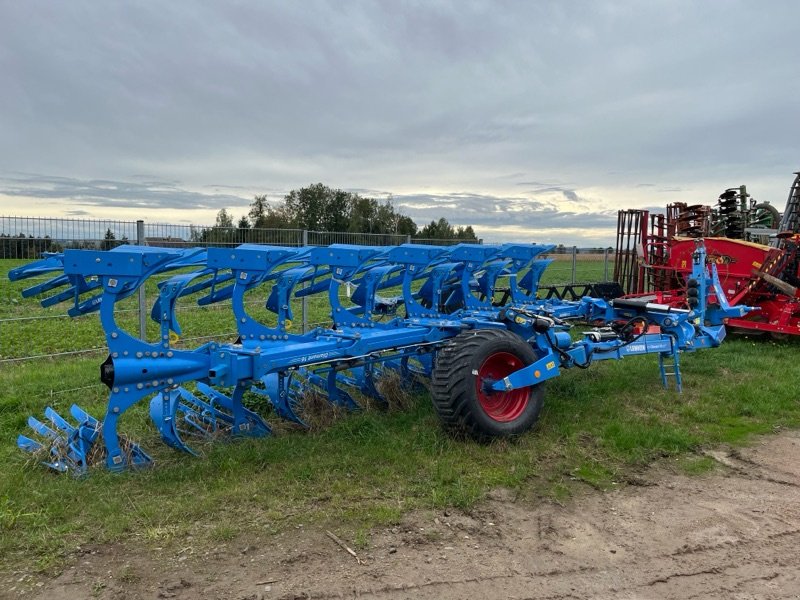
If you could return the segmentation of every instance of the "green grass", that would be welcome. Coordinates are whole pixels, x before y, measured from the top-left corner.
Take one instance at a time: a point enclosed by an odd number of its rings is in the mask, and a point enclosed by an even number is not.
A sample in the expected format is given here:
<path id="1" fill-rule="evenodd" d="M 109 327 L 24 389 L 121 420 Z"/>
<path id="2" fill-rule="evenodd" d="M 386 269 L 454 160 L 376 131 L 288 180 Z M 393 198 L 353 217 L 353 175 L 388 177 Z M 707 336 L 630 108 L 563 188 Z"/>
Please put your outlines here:
<path id="1" fill-rule="evenodd" d="M 105 388 L 96 383 L 99 357 L 75 357 L 0 365 L 0 568 L 33 561 L 42 568 L 58 565 L 76 546 L 87 543 L 129 542 L 147 547 L 167 547 L 192 534 L 195 544 L 215 544 L 255 533 L 264 534 L 300 524 L 322 524 L 344 530 L 354 545 L 364 544 L 369 527 L 396 523 L 407 510 L 455 507 L 469 510 L 495 487 L 509 488 L 522 498 L 548 497 L 561 502 L 583 483 L 602 490 L 623 482 L 655 459 L 674 456 L 686 473 L 704 473 L 715 465 L 697 452 L 707 446 L 744 443 L 754 435 L 800 425 L 800 409 L 794 383 L 800 379 L 799 343 L 754 342 L 743 338 L 727 340 L 721 348 L 683 356 L 684 395 L 661 389 L 656 360 L 649 356 L 596 364 L 591 369 L 567 372 L 548 384 L 545 408 L 535 430 L 519 439 L 484 445 L 450 438 L 441 431 L 427 395 L 421 392 L 404 412 L 367 411 L 342 418 L 323 430 L 306 434 L 282 426 L 273 438 L 206 445 L 200 459 L 165 448 L 148 419 L 145 405 L 136 406 L 122 418 L 120 429 L 141 443 L 157 462 L 154 469 L 113 475 L 99 468 L 82 480 L 56 475 L 28 461 L 13 443 L 29 415 L 40 415 L 47 404 L 64 413 L 74 401 L 100 416 L 105 406 Z M 40 345 L 55 349 L 65 339 L 87 335 L 83 321 L 64 320 Z"/>
<path id="2" fill-rule="evenodd" d="M 575 281 L 579 283 L 606 281 L 604 259 L 603 254 L 583 256 L 579 254 L 576 258 L 575 273 Z M 554 255 L 555 260 L 550 264 L 542 275 L 541 285 L 554 285 L 572 283 L 572 255 Z M 613 254 L 609 254 L 608 278 L 613 277 L 614 259 Z"/>
<path id="3" fill-rule="evenodd" d="M 271 439 L 206 445 L 203 459 L 180 454 L 161 445 L 141 406 L 135 408 L 122 420 L 122 429 L 139 440 L 157 461 L 154 469 L 117 475 L 98 469 L 82 481 L 55 475 L 27 462 L 14 445 L 14 436 L 23 429 L 27 414 L 40 414 L 47 403 L 63 411 L 75 400 L 100 415 L 104 404 L 103 388 L 96 387 L 71 394 L 51 396 L 52 388 L 91 384 L 97 369 L 95 360 L 71 360 L 23 365 L 0 372 L 3 396 L 0 402 L 0 534 L 0 554 L 11 561 L 33 556 L 47 566 L 81 543 L 131 540 L 161 546 L 190 534 L 211 544 L 253 531 L 274 531 L 296 523 L 333 523 L 356 532 L 370 526 L 395 523 L 405 511 L 418 508 L 471 507 L 494 487 L 514 488 L 523 496 L 547 496 L 563 500 L 577 480 L 604 490 L 658 457 L 684 456 L 708 445 L 742 442 L 750 436 L 800 424 L 800 409 L 791 382 L 800 379 L 796 345 L 731 340 L 718 349 L 684 357 L 685 394 L 661 390 L 655 361 L 645 357 L 595 365 L 591 370 L 568 372 L 549 384 L 545 409 L 535 431 L 516 441 L 483 445 L 452 439 L 441 432 L 427 397 L 421 394 L 410 410 L 400 413 L 369 412 L 351 415 L 316 433 L 284 431 Z M 706 458 L 686 462 L 686 472 L 702 472 L 711 467 Z"/>
<path id="4" fill-rule="evenodd" d="M 692 475 L 702 475 L 714 471 L 719 465 L 713 458 L 706 456 L 689 455 L 682 457 L 679 461 L 679 467 L 685 474 Z"/>

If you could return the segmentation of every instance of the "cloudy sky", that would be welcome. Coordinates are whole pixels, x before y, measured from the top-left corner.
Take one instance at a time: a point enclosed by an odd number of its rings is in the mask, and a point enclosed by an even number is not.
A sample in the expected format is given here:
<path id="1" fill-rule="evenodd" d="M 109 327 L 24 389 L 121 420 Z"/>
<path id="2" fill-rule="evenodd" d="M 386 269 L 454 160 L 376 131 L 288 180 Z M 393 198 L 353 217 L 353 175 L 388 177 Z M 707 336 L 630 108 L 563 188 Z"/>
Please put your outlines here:
<path id="1" fill-rule="evenodd" d="M 668 202 L 712 203 L 723 188 L 746 183 L 755 197 L 783 207 L 795 170 L 800 169 L 800 40 L 800 2 L 672 1 L 404 2 L 184 2 L 0 1 L 0 214 L 111 218 L 207 224 L 223 206 L 239 217 L 257 192 L 277 201 L 289 190 L 316 182 L 381 197 L 391 194 L 397 207 L 421 224 L 443 215 L 455 224 L 472 225 L 487 241 L 534 240 L 592 245 L 612 242 L 617 208 L 664 206 Z"/>

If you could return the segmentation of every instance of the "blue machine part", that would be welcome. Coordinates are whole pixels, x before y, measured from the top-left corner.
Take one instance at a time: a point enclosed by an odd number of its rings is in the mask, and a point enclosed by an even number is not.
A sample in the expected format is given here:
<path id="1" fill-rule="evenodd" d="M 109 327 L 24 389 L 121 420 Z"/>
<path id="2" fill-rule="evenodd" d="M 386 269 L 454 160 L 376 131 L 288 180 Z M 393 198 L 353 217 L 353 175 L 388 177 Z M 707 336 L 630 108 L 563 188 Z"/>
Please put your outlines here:
<path id="1" fill-rule="evenodd" d="M 119 438 L 118 421 L 129 407 L 149 396 L 151 417 L 166 444 L 194 454 L 190 440 L 215 439 L 220 435 L 264 437 L 272 431 L 261 415 L 243 405 L 249 390 L 268 401 L 276 416 L 304 427 L 303 398 L 310 393 L 324 395 L 331 404 L 358 411 L 358 397 L 369 397 L 382 405 L 381 378 L 394 372 L 407 387 L 437 370 L 437 353 L 463 332 L 489 330 L 509 332 L 530 346 L 536 358 L 531 364 L 512 368 L 499 379 L 481 378 L 481 395 L 488 402 L 555 377 L 564 369 L 639 354 L 658 354 L 664 384 L 673 373 L 680 390 L 679 353 L 717 346 L 724 337 L 723 318 L 743 315 L 747 308 L 726 306 L 714 265 L 707 269 L 703 245 L 697 247 L 692 283 L 698 289 L 696 306 L 684 311 L 637 300 L 604 301 L 587 297 L 578 302 L 536 299 L 536 292 L 550 246 L 531 244 L 432 246 L 409 244 L 389 248 L 337 244 L 325 247 L 299 248 L 244 244 L 234 248 L 174 249 L 122 246 L 108 252 L 68 250 L 11 271 L 12 280 L 52 273 L 54 277 L 25 291 L 32 296 L 66 288 L 41 300 L 43 304 L 71 300 L 71 315 L 98 310 L 110 353 L 101 367 L 101 379 L 111 390 L 105 415 L 100 423 L 73 406 L 77 427 L 47 409 L 52 428 L 32 418 L 30 424 L 38 439 L 20 436 L 17 444 L 24 450 L 43 454 L 42 462 L 59 471 L 86 472 L 93 447 L 102 444 L 106 467 L 115 471 L 152 462 L 137 446 Z M 169 333 L 181 333 L 176 309 L 179 299 L 195 297 L 201 306 L 229 299 L 239 335 L 235 343 L 213 341 L 189 350 L 172 347 Z M 138 339 L 118 326 L 114 314 L 116 303 L 134 293 L 150 276 L 176 269 L 186 270 L 159 284 L 159 294 L 150 316 L 160 325 L 159 339 L 153 343 Z M 315 295 L 325 297 L 331 312 L 331 326 L 303 333 L 291 332 L 292 300 Z M 262 294 L 266 308 L 275 315 L 274 322 L 264 323 L 248 312 L 245 296 L 250 292 Z M 574 342 L 569 332 L 568 317 L 605 323 Z M 502 290 L 509 303 L 499 307 L 497 298 Z M 709 294 L 724 301 L 708 306 Z M 380 296 L 384 290 L 393 290 L 393 296 Z"/>

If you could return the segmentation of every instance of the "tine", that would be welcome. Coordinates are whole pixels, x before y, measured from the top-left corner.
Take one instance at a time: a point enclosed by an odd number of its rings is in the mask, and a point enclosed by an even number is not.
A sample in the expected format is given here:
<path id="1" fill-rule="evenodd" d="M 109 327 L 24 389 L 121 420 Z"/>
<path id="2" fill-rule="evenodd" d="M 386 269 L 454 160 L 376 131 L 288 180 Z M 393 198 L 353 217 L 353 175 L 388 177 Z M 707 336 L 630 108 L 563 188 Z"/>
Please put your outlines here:
<path id="1" fill-rule="evenodd" d="M 81 423 L 85 423 L 90 426 L 97 429 L 99 425 L 99 421 L 86 412 L 77 405 L 73 404 L 70 409 L 70 412 L 73 417 L 74 418 Z"/>
<path id="2" fill-rule="evenodd" d="M 150 400 L 150 416 L 160 433 L 163 441 L 171 447 L 193 454 L 196 453 L 181 439 L 176 422 L 175 413 L 179 395 L 175 390 L 167 391 L 169 398 L 169 408 L 170 414 L 164 415 L 164 403 L 162 393 L 157 394 Z M 141 456 L 134 456 L 134 452 L 132 452 L 132 460 L 136 465 L 136 460 L 141 460 Z M 147 457 L 137 446 L 136 448 L 137 452 Z"/>
<path id="3" fill-rule="evenodd" d="M 69 423 L 56 412 L 55 410 L 48 406 L 45 410 L 45 415 L 51 422 L 55 427 L 63 431 L 68 434 L 71 434 L 77 429 Z"/>
<path id="4" fill-rule="evenodd" d="M 196 386 L 201 393 L 212 399 L 212 401 L 218 402 L 221 406 L 229 410 L 232 410 L 232 403 L 231 398 L 219 392 L 210 386 L 201 382 L 197 382 Z"/>
<path id="5" fill-rule="evenodd" d="M 177 405 L 177 410 L 183 413 L 183 421 L 199 433 L 200 435 L 207 436 L 211 433 L 219 430 L 218 422 L 221 421 L 227 426 L 232 425 L 232 420 L 229 416 L 219 412 L 210 407 L 207 409 L 202 407 L 209 406 L 204 403 L 200 406 L 186 402 L 182 402 Z"/>
<path id="6" fill-rule="evenodd" d="M 17 446 L 21 449 L 27 452 L 34 453 L 41 451 L 44 447 L 42 444 L 24 435 L 20 434 L 17 438 Z"/>
<path id="7" fill-rule="evenodd" d="M 201 399 L 184 388 L 180 387 L 179 392 L 183 400 L 202 409 L 202 414 L 205 420 L 214 421 L 221 420 L 230 425 L 233 423 L 233 418 L 229 415 L 221 411 L 212 404 Z"/>
<path id="8" fill-rule="evenodd" d="M 58 440 L 63 438 L 57 432 L 48 427 L 43 423 L 34 417 L 29 415 L 27 423 L 37 433 L 43 436 L 53 440 Z"/>
<path id="9" fill-rule="evenodd" d="M 183 417 L 183 422 L 193 430 L 190 432 L 196 435 L 207 436 L 209 435 L 209 429 L 214 432 L 216 429 L 215 423 L 206 418 L 201 414 L 191 410 L 184 406 L 180 407 L 185 413 Z"/>
<path id="10" fill-rule="evenodd" d="M 60 461 L 56 460 L 51 462 L 46 461 L 42 461 L 42 464 L 58 472 L 65 473 L 69 471 L 68 465 Z"/>
<path id="11" fill-rule="evenodd" d="M 151 465 L 153 461 L 151 457 L 143 451 L 139 445 L 131 442 L 129 449 L 132 467 L 143 467 Z"/>

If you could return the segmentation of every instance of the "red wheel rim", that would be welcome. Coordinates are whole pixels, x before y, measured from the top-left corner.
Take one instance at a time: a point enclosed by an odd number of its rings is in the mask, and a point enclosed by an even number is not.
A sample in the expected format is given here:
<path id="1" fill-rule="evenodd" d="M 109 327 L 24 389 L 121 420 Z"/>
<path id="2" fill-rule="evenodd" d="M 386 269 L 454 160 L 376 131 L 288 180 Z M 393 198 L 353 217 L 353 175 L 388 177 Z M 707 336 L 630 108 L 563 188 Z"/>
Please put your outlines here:
<path id="1" fill-rule="evenodd" d="M 509 422 L 515 420 L 523 413 L 529 402 L 531 393 L 531 387 L 520 388 L 510 391 L 487 393 L 484 389 L 484 383 L 488 380 L 492 382 L 500 380 L 524 366 L 521 360 L 513 354 L 506 352 L 499 352 L 489 355 L 479 369 L 476 380 L 476 390 L 478 399 L 484 412 L 492 419 L 498 422 Z"/>

